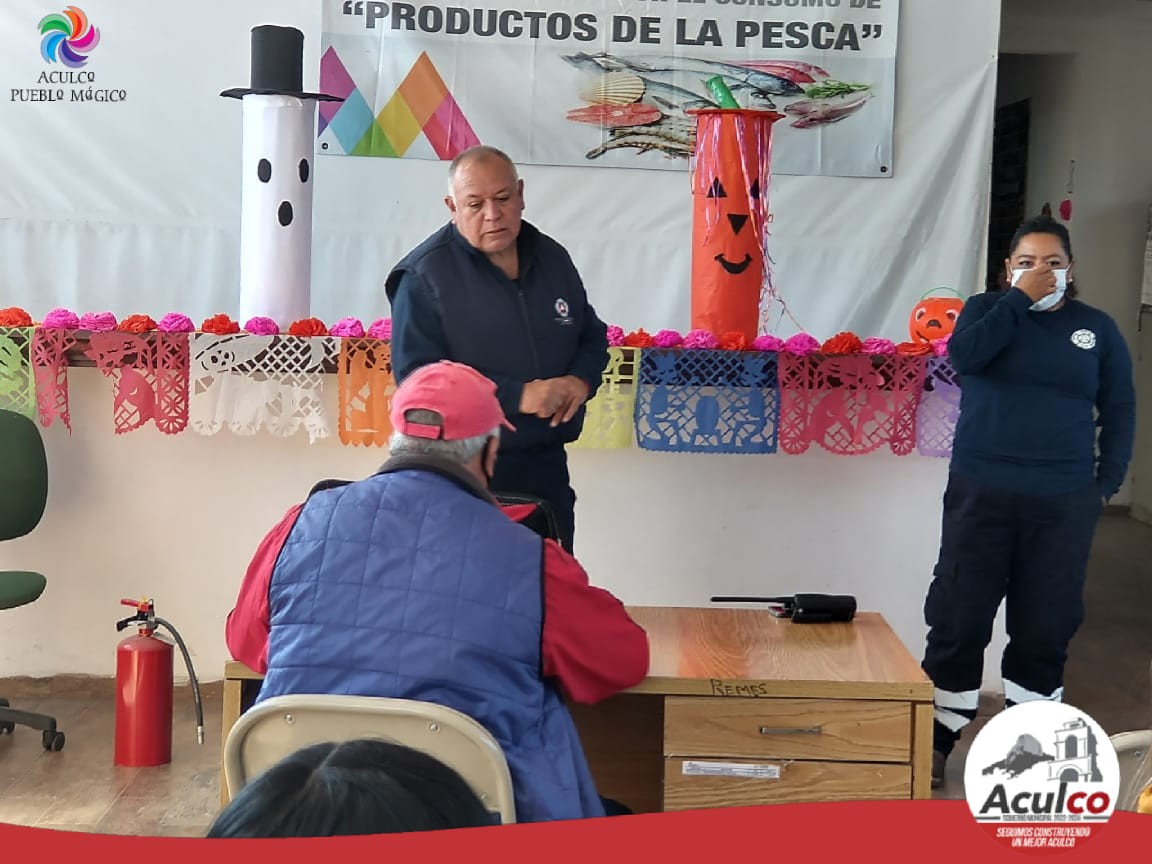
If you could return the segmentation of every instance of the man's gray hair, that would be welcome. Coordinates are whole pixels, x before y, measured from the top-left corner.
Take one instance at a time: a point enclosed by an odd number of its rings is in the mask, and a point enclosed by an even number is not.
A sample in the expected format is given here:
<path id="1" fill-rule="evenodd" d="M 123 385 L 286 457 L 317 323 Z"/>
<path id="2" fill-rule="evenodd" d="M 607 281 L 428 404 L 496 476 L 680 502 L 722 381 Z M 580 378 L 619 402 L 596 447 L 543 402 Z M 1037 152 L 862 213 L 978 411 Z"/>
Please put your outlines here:
<path id="1" fill-rule="evenodd" d="M 500 439 L 500 426 L 486 434 L 465 439 L 453 440 L 432 439 L 407 435 L 397 431 L 392 434 L 389 445 L 390 455 L 417 455 L 436 456 L 458 464 L 466 464 L 482 453 L 488 440 L 492 438 Z M 442 425 L 443 419 L 439 413 L 422 409 L 412 409 L 405 413 L 405 419 L 413 423 L 434 426 Z"/>
<path id="2" fill-rule="evenodd" d="M 519 181 L 519 176 L 515 163 L 504 151 L 489 145 L 476 145 L 461 152 L 451 161 L 448 171 L 448 193 L 451 198 L 454 193 L 454 182 L 456 174 L 460 167 L 467 163 L 488 159 L 497 159 L 503 162 L 508 166 L 514 181 Z"/>

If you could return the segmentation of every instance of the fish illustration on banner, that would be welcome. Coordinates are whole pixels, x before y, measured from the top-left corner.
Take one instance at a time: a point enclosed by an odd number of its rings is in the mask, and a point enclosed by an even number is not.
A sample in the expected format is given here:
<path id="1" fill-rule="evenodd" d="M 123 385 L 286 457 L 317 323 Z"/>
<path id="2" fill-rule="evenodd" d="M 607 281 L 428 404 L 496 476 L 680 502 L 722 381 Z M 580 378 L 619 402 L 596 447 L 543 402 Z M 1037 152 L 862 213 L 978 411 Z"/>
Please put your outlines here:
<path id="1" fill-rule="evenodd" d="M 795 61 L 758 61 L 724 62 L 683 56 L 591 54 L 580 52 L 562 57 L 570 66 L 589 72 L 589 81 L 578 93 L 587 106 L 567 111 L 566 120 L 601 126 L 608 140 L 586 154 L 590 160 L 616 149 L 657 150 L 669 158 L 689 158 L 695 147 L 695 124 L 685 120 L 691 111 L 727 107 L 774 112 L 781 109 L 792 118 L 792 127 L 807 129 L 840 122 L 863 108 L 872 95 L 870 85 L 832 80 L 825 69 L 810 63 Z M 733 98 L 733 105 L 721 105 L 707 82 L 720 79 Z"/>

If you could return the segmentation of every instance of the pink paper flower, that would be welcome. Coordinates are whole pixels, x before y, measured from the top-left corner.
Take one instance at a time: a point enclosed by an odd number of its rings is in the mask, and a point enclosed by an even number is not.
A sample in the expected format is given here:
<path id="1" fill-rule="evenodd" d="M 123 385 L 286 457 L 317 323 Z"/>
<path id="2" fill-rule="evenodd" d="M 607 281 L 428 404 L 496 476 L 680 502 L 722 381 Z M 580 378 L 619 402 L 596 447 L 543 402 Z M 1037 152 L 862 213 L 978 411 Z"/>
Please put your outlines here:
<path id="1" fill-rule="evenodd" d="M 390 318 L 380 318 L 373 322 L 369 327 L 367 333 L 368 337 L 384 341 L 390 341 L 392 333 L 392 323 Z"/>
<path id="2" fill-rule="evenodd" d="M 195 331 L 195 326 L 193 321 L 187 316 L 182 313 L 171 312 L 163 316 L 158 325 L 158 329 L 162 332 L 173 333 L 190 333 Z"/>
<path id="3" fill-rule="evenodd" d="M 951 335 L 950 334 L 930 342 L 935 356 L 947 356 L 948 350 L 948 345 Z"/>
<path id="4" fill-rule="evenodd" d="M 679 346 L 684 340 L 680 333 L 674 330 L 662 329 L 654 337 L 655 346 L 661 348 L 671 348 Z"/>
<path id="5" fill-rule="evenodd" d="M 685 336 L 682 343 L 682 347 L 686 349 L 699 349 L 708 350 L 717 349 L 719 345 L 719 341 L 715 335 L 709 331 L 701 329 L 690 330 Z"/>
<path id="6" fill-rule="evenodd" d="M 625 331 L 619 325 L 609 325 L 607 328 L 607 339 L 610 347 L 620 347 L 624 345 Z"/>
<path id="7" fill-rule="evenodd" d="M 79 325 L 79 329 L 95 332 L 108 332 L 114 330 L 117 325 L 117 320 L 113 313 L 109 312 L 104 312 L 100 313 L 86 313 L 80 318 Z"/>
<path id="8" fill-rule="evenodd" d="M 79 319 L 76 313 L 64 308 L 56 308 L 48 312 L 44 319 L 42 326 L 48 329 L 79 329 Z"/>
<path id="9" fill-rule="evenodd" d="M 782 350 L 784 343 L 779 337 L 771 334 L 764 334 L 753 340 L 751 347 L 753 351 L 768 352 L 778 352 Z"/>
<path id="10" fill-rule="evenodd" d="M 352 317 L 345 317 L 336 322 L 329 330 L 329 334 L 334 337 L 357 338 L 362 338 L 365 334 L 364 328 L 362 323 L 358 318 Z"/>
<path id="11" fill-rule="evenodd" d="M 249 319 L 244 326 L 244 330 L 250 334 L 267 336 L 274 335 L 279 335 L 280 329 L 277 323 L 271 318 L 262 316 L 256 316 Z"/>
<path id="12" fill-rule="evenodd" d="M 803 357 L 820 351 L 820 342 L 808 333 L 798 333 L 788 338 L 785 342 L 783 348 L 784 352 L 797 356 Z"/>
<path id="13" fill-rule="evenodd" d="M 861 349 L 861 353 L 871 355 L 894 355 L 896 352 L 896 344 L 890 340 L 878 337 L 868 337 L 863 342 Z"/>

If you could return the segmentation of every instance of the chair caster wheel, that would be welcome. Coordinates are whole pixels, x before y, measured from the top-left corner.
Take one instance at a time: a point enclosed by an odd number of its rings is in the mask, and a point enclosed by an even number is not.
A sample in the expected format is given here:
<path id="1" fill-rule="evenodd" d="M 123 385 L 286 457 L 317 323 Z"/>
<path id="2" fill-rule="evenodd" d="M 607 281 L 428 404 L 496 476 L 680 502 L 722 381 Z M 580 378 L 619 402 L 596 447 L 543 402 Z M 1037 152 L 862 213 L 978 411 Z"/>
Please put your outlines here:
<path id="1" fill-rule="evenodd" d="M 0 722 L 0 734 L 14 734 L 15 728 L 15 723 L 11 722 Z"/>
<path id="2" fill-rule="evenodd" d="M 64 732 L 47 730 L 42 733 L 42 740 L 43 748 L 48 751 L 61 751 L 65 743 L 65 737 Z"/>

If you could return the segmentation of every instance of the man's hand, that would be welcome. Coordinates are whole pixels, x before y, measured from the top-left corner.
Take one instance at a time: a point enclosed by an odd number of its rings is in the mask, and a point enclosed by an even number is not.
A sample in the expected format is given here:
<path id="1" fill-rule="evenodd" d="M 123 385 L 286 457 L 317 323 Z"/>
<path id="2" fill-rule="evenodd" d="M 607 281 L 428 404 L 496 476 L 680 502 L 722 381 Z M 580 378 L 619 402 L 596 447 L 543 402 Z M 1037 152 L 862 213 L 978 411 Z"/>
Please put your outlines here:
<path id="1" fill-rule="evenodd" d="M 587 398 L 589 393 L 588 385 L 576 376 L 563 376 L 558 378 L 544 379 L 527 382 L 523 387 L 520 408 L 521 413 L 533 415 L 545 419 L 551 419 L 551 426 L 555 427 L 570 420 Z"/>
<path id="2" fill-rule="evenodd" d="M 550 425 L 554 427 L 570 421 L 589 396 L 589 387 L 583 380 L 575 376 L 564 376 L 558 379 L 553 379 L 561 385 L 562 401 L 554 413 Z"/>
<path id="3" fill-rule="evenodd" d="M 561 398 L 557 384 L 558 379 L 539 379 L 525 383 L 523 387 L 519 409 L 521 413 L 546 418 L 552 416 Z"/>

